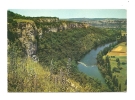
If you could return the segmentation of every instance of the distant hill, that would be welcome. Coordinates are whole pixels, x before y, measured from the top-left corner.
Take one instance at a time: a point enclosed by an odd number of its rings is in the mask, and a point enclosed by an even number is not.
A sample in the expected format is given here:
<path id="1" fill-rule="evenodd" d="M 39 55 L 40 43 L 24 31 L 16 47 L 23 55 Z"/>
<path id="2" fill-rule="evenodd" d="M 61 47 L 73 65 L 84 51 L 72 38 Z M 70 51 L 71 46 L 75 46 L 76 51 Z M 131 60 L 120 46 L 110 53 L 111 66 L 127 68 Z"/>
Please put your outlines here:
<path id="1" fill-rule="evenodd" d="M 72 21 L 78 22 L 87 23 L 92 26 L 98 27 L 109 28 L 120 28 L 120 26 L 123 30 L 127 30 L 126 29 L 127 20 L 123 18 L 71 18 L 67 19 L 63 19 L 63 20 Z"/>
<path id="2" fill-rule="evenodd" d="M 127 20 L 123 18 L 68 18 L 63 20 L 76 21 L 80 21 L 78 22 L 83 21 L 92 21 L 105 20 Z"/>
<path id="3" fill-rule="evenodd" d="M 115 29 L 103 29 L 90 26 L 92 21 L 88 21 L 84 23 L 80 22 L 62 20 L 56 17 L 28 17 L 24 16 L 8 11 L 7 33 L 8 50 L 7 48 L 8 56 L 8 85 L 8 92 L 102 92 L 106 92 L 113 91 L 96 79 L 88 76 L 78 70 L 77 65 L 81 58 L 87 53 L 94 48 L 96 48 L 100 45 L 106 44 L 116 40 L 119 35 L 119 30 Z M 94 19 L 93 23 L 94 21 L 99 26 L 99 18 L 98 24 Z"/>

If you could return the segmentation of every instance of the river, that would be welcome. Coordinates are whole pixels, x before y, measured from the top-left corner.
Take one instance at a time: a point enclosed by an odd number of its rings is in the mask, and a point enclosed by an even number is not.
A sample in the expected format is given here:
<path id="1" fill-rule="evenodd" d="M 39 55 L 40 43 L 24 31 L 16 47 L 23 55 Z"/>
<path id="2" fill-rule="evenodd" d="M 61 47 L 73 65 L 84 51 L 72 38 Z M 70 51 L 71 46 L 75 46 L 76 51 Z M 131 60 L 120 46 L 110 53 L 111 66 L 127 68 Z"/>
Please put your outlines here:
<path id="1" fill-rule="evenodd" d="M 102 75 L 97 66 L 97 62 L 96 58 L 98 53 L 106 47 L 108 47 L 110 44 L 115 43 L 117 42 L 113 42 L 111 43 L 110 43 L 100 46 L 95 49 L 93 49 L 82 58 L 78 63 L 78 67 L 79 71 L 84 73 L 89 76 L 97 79 L 100 81 L 101 81 L 101 83 L 105 84 L 105 81 Z"/>

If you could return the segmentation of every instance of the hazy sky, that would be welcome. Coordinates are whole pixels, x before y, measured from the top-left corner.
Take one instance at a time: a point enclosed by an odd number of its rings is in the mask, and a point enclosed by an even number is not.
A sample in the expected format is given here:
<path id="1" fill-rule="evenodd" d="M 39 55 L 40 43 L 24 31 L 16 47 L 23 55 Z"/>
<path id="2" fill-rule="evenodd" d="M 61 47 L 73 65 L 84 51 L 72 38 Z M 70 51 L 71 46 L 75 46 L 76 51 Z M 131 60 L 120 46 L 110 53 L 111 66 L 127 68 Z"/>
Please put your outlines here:
<path id="1" fill-rule="evenodd" d="M 126 10 L 124 9 L 9 9 L 9 10 L 22 15 L 34 17 L 39 16 L 53 17 L 66 18 L 126 18 Z"/>

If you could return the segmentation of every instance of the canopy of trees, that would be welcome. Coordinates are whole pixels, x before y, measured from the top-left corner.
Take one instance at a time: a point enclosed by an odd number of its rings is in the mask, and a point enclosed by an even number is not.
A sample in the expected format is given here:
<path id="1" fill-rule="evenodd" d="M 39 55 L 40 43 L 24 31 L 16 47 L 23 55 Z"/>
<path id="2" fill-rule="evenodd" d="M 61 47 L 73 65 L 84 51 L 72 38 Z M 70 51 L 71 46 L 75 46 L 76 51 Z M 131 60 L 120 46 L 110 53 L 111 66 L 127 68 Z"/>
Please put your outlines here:
<path id="1" fill-rule="evenodd" d="M 103 85 L 97 80 L 87 76 L 83 73 L 79 72 L 77 68 L 77 61 L 81 59 L 87 52 L 94 48 L 97 48 L 97 46 L 102 45 L 106 43 L 111 42 L 116 40 L 116 33 L 112 31 L 110 33 L 109 31 L 105 29 L 101 29 L 93 27 L 92 26 L 87 28 L 78 28 L 70 29 L 59 32 L 53 33 L 54 32 L 44 33 L 40 39 L 36 36 L 38 46 L 37 53 L 39 60 L 38 64 L 33 64 L 35 63 L 30 61 L 26 62 L 27 58 L 26 57 L 25 47 L 22 47 L 21 43 L 18 39 L 18 37 L 14 28 L 15 28 L 17 23 L 12 19 L 27 19 L 31 20 L 35 22 L 37 26 L 43 28 L 43 26 L 48 24 L 53 25 L 53 21 L 52 23 L 44 23 L 42 24 L 37 21 L 36 23 L 36 18 L 27 17 L 12 13 L 12 12 L 8 11 L 8 90 L 11 91 L 27 91 L 32 92 L 37 91 L 44 92 L 42 91 L 46 91 L 50 90 L 45 88 L 49 86 L 48 84 L 54 88 L 50 91 L 73 91 L 71 90 L 78 91 L 89 91 L 93 92 L 104 91 L 110 91 L 108 88 Z M 110 77 L 112 77 L 110 73 L 109 75 L 110 67 L 108 57 L 104 62 L 100 56 L 97 58 L 100 59 L 100 64 L 107 62 L 105 67 L 109 68 L 102 71 L 109 76 L 106 76 L 106 81 L 111 84 L 112 84 L 111 80 Z M 67 80 L 73 80 L 75 84 L 76 83 L 80 85 L 77 85 L 83 88 L 77 88 L 73 87 L 73 83 L 71 88 L 70 89 L 71 85 L 66 85 Z M 58 86 L 56 89 L 55 85 L 55 81 L 57 83 L 55 78 L 53 78 L 57 76 L 58 78 Z M 107 52 L 107 50 L 103 50 L 105 51 L 98 55 L 101 55 L 101 56 Z M 36 70 L 40 70 L 40 74 L 37 74 Z M 36 68 L 37 65 L 38 67 L 34 71 L 30 68 Z M 117 81 L 115 77 L 116 86 L 118 82 Z M 23 64 L 22 64 L 18 62 L 23 61 Z M 47 71 L 41 71 L 40 69 L 45 70 Z M 110 86 L 114 89 L 113 85 Z M 66 22 L 69 23 L 71 22 Z M 47 74 L 44 73 L 49 73 Z"/>

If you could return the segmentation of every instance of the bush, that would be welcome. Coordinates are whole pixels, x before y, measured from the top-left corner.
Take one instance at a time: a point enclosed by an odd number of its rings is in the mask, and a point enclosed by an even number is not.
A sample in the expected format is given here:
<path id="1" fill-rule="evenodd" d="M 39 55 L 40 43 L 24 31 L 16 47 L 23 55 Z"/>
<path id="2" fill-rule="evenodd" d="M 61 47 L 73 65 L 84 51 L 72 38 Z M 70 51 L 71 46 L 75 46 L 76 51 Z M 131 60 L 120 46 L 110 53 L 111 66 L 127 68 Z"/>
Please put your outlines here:
<path id="1" fill-rule="evenodd" d="M 120 74 L 120 69 L 115 67 L 113 68 L 113 72 L 119 72 Z"/>
<path id="2" fill-rule="evenodd" d="M 127 63 L 125 62 L 120 63 L 123 65 L 124 65 Z"/>
<path id="3" fill-rule="evenodd" d="M 123 68 L 119 66 L 118 68 L 121 70 L 122 68 L 123 70 Z"/>

